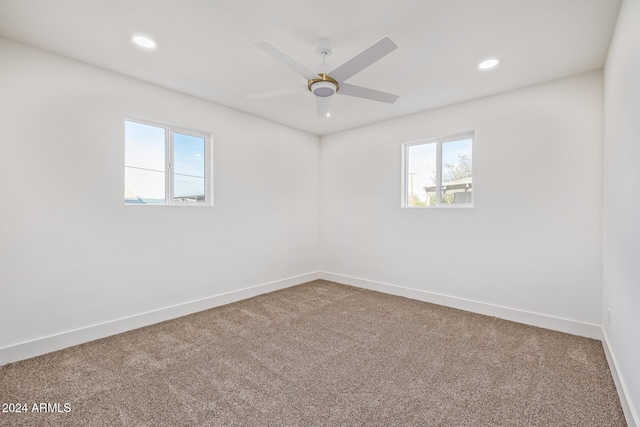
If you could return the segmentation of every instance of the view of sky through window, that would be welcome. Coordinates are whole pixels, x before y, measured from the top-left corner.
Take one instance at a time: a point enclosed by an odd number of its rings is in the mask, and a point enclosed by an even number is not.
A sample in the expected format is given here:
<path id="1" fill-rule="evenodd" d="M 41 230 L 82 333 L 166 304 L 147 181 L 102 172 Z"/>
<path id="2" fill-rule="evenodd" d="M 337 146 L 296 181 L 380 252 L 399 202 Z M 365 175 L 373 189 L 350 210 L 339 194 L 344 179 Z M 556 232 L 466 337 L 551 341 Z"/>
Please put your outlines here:
<path id="1" fill-rule="evenodd" d="M 409 201 L 418 199 L 422 201 L 426 200 L 426 194 L 424 187 L 435 184 L 437 159 L 436 158 L 436 143 L 427 144 L 413 145 L 407 147 L 408 152 L 407 189 Z"/>
<path id="2" fill-rule="evenodd" d="M 125 204 L 165 204 L 167 195 L 167 172 L 172 170 L 172 174 L 169 178 L 173 187 L 173 202 L 205 202 L 205 153 L 206 141 L 205 137 L 178 132 L 171 132 L 167 147 L 167 134 L 168 130 L 163 127 L 125 120 Z M 173 153 L 173 163 L 169 169 L 170 157 Z"/>
<path id="3" fill-rule="evenodd" d="M 408 206 L 430 206 L 434 204 L 435 192 L 427 193 L 426 188 L 435 188 L 438 164 L 437 153 L 437 141 L 420 144 L 408 145 L 406 149 L 406 194 Z M 442 183 L 444 187 L 449 183 L 458 182 L 462 178 L 471 178 L 472 152 L 472 138 L 465 138 L 442 143 Z M 442 197 L 442 203 L 457 203 L 461 198 L 454 200 L 453 196 Z M 471 202 L 465 198 L 465 202 Z"/>
<path id="4" fill-rule="evenodd" d="M 205 191 L 205 159 L 204 155 L 205 143 L 205 139 L 201 137 L 183 134 L 175 132 L 174 135 L 174 199 L 204 197 Z"/>
<path id="5" fill-rule="evenodd" d="M 140 201 L 147 203 L 165 203 L 165 129 L 163 128 L 135 122 L 125 121 L 125 202 Z"/>

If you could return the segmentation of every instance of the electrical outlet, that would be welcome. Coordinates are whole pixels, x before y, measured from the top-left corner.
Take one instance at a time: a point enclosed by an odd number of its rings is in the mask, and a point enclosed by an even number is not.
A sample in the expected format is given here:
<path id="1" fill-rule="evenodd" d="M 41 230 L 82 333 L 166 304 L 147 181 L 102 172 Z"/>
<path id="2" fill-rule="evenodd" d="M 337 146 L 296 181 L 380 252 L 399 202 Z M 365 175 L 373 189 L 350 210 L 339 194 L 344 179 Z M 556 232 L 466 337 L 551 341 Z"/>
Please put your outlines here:
<path id="1" fill-rule="evenodd" d="M 610 326 L 611 324 L 611 312 L 610 308 L 607 308 L 607 325 Z"/>

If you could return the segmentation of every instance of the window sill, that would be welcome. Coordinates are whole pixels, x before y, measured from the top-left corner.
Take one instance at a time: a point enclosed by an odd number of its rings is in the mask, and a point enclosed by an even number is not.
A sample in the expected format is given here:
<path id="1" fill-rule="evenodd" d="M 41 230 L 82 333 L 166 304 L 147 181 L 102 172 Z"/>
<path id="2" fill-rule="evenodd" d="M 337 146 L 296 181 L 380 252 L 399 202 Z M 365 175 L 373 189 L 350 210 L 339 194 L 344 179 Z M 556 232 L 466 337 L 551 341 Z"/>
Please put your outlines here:
<path id="1" fill-rule="evenodd" d="M 451 204 L 449 205 L 427 206 L 401 206 L 402 209 L 463 209 L 474 208 L 474 204 Z"/>

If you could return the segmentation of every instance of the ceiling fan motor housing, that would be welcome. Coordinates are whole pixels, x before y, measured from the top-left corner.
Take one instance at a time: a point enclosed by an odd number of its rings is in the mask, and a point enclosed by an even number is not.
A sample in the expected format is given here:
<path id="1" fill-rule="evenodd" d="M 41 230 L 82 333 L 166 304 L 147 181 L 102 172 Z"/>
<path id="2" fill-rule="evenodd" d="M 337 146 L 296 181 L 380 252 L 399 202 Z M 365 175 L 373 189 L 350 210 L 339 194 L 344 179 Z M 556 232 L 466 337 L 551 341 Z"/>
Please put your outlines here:
<path id="1" fill-rule="evenodd" d="M 308 84 L 308 88 L 315 96 L 322 97 L 327 97 L 331 96 L 337 92 L 339 88 L 338 82 L 325 74 L 318 74 L 322 79 L 315 79 L 309 80 Z"/>

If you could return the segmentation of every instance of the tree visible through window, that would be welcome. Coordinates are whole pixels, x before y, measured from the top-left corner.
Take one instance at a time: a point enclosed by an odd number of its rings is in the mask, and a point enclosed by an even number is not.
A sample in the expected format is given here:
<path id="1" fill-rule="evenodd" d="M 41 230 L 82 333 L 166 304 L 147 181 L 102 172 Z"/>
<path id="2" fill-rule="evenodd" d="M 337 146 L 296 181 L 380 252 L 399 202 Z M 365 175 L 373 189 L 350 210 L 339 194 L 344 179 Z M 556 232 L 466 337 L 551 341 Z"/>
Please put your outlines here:
<path id="1" fill-rule="evenodd" d="M 198 132 L 172 128 L 167 126 L 136 121 L 125 120 L 125 204 L 210 204 L 208 180 L 209 173 L 209 136 Z"/>
<path id="2" fill-rule="evenodd" d="M 406 143 L 404 147 L 404 168 L 405 172 L 403 180 L 404 187 L 403 206 L 408 207 L 422 207 L 448 205 L 472 206 L 473 200 L 473 179 L 472 156 L 473 134 L 468 133 L 460 135 L 438 139 L 424 140 Z"/>

